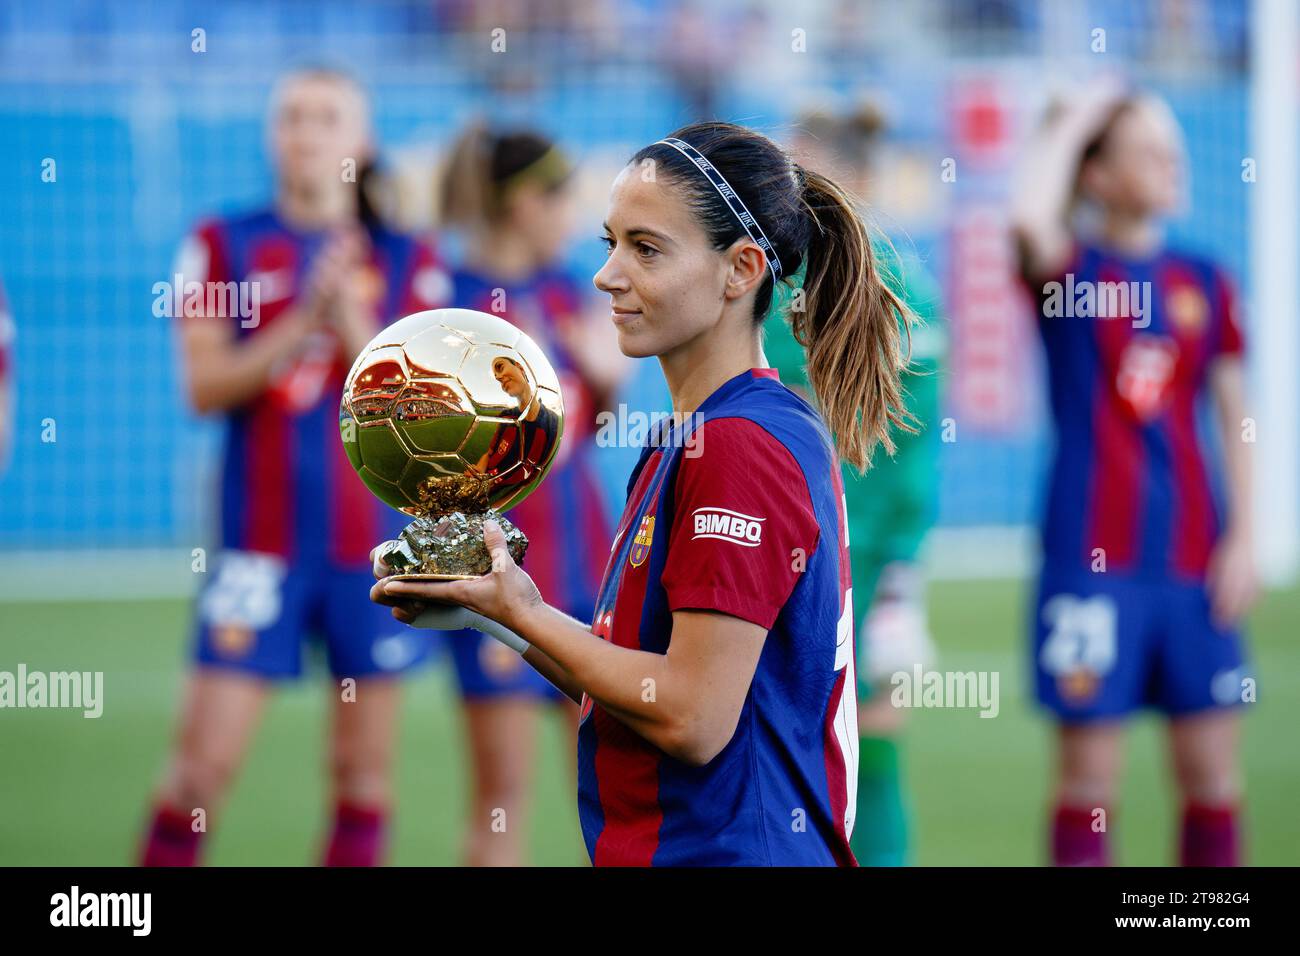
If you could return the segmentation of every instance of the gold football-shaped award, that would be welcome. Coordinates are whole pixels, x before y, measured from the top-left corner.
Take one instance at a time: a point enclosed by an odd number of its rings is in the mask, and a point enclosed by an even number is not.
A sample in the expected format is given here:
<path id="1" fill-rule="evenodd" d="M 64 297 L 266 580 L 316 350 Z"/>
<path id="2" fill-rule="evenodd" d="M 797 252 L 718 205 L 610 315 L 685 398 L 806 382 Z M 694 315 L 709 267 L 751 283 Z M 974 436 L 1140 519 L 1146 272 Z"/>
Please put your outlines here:
<path id="1" fill-rule="evenodd" d="M 340 428 L 346 454 L 366 486 L 385 503 L 415 518 L 382 556 L 399 578 L 446 580 L 478 576 L 491 570 L 491 560 L 482 541 L 482 522 L 487 517 L 499 522 L 514 560 L 521 562 L 528 543 L 522 532 L 500 514 L 520 503 L 538 486 L 553 462 L 562 436 L 564 412 L 558 379 L 548 359 L 531 338 L 501 317 L 462 308 L 416 312 L 383 329 L 360 353 L 346 378 L 340 409 Z"/>

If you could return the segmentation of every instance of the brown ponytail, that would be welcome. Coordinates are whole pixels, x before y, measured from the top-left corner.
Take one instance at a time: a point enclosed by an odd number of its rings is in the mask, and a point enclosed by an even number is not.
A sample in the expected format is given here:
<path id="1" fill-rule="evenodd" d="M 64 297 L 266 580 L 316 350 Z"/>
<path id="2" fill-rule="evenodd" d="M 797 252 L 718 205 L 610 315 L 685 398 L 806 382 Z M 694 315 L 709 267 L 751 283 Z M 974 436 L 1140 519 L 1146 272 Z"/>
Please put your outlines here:
<path id="1" fill-rule="evenodd" d="M 806 263 L 802 302 L 796 297 L 790 315 L 793 332 L 806 351 L 809 376 L 825 420 L 837 441 L 841 457 L 863 472 L 869 465 L 874 447 L 880 442 L 892 455 L 891 425 L 915 434 L 911 416 L 904 410 L 900 373 L 906 362 L 900 340 L 909 335 L 914 314 L 886 283 L 872 245 L 871 236 L 850 195 L 827 177 L 796 165 L 779 145 L 760 133 L 731 123 L 707 122 L 689 125 L 670 135 L 693 146 L 722 174 L 771 242 L 784 277 L 793 275 Z M 652 159 L 664 177 L 676 183 L 716 249 L 723 250 L 747 233 L 737 215 L 695 165 L 678 150 L 662 141 L 639 150 L 630 161 L 633 165 Z M 761 324 L 773 302 L 774 282 L 768 276 L 758 288 L 754 305 L 754 323 Z"/>
<path id="2" fill-rule="evenodd" d="M 900 372 L 907 363 L 901 343 L 906 333 L 910 352 L 910 326 L 914 320 L 912 312 L 882 277 L 868 230 L 849 195 L 833 181 L 817 172 L 798 168 L 804 183 L 803 199 L 814 225 L 808 246 L 803 308 L 791 310 L 790 321 L 795 337 L 805 347 L 809 378 L 829 427 L 837 440 L 841 457 L 863 472 L 869 467 L 875 444 L 879 443 L 892 455 L 894 448 L 890 425 L 915 434 L 911 417 L 904 408 Z"/>

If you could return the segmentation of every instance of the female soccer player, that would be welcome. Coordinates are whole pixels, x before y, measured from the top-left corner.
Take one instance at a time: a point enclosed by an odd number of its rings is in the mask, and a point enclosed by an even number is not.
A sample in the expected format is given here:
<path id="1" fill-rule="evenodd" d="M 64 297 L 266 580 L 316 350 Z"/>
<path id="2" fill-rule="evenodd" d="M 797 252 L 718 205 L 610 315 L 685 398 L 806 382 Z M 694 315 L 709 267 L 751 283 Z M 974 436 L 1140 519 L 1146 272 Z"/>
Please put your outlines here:
<path id="1" fill-rule="evenodd" d="M 851 596 L 838 458 L 821 414 L 778 381 L 763 357 L 760 325 L 777 283 L 807 264 L 803 310 L 791 314 L 817 396 L 844 458 L 864 469 L 876 442 L 890 444 L 888 425 L 903 420 L 899 383 L 902 304 L 876 271 L 870 238 L 853 202 L 832 180 L 796 165 L 771 139 L 736 125 L 702 122 L 639 150 L 614 182 L 604 234 L 610 256 L 593 281 L 611 297 L 611 317 L 625 355 L 660 358 L 675 413 L 645 447 L 633 475 L 592 623 L 578 622 L 545 603 L 529 576 L 509 561 L 498 528 L 486 531 L 495 571 L 474 580 L 436 584 L 377 581 L 371 597 L 392 605 L 399 620 L 416 621 L 434 601 L 459 604 L 510 628 L 505 635 L 531 665 L 583 706 L 578 745 L 579 813 L 594 864 L 850 864 L 857 740 Z"/>
<path id="2" fill-rule="evenodd" d="M 1124 721 L 1135 710 L 1149 706 L 1168 716 L 1173 769 L 1182 800 L 1181 862 L 1186 865 L 1233 865 L 1241 860 L 1238 818 L 1242 789 L 1238 766 L 1238 712 L 1249 685 L 1238 623 L 1254 598 L 1256 586 L 1250 528 L 1250 461 L 1243 433 L 1242 341 L 1229 280 L 1213 261 L 1166 247 L 1160 223 L 1179 201 L 1182 158 L 1178 127 L 1167 106 L 1152 97 L 1111 92 L 1058 111 L 1034 143 L 1013 214 L 1024 278 L 1038 301 L 1057 436 L 1042 531 L 1043 557 L 1034 628 L 1038 700 L 1058 717 L 1058 780 L 1051 839 L 1052 861 L 1064 865 L 1106 865 Z M 1226 511 L 1217 508 L 1196 424 L 1197 405 L 1207 392 L 1216 405 L 1227 483 Z M 1091 228 L 1071 212 L 1090 212 Z"/>
<path id="3" fill-rule="evenodd" d="M 456 142 L 443 181 L 443 222 L 464 236 L 464 252 L 453 271 L 452 305 L 499 315 L 525 330 L 548 354 L 560 379 L 566 410 L 564 437 L 547 479 L 509 516 L 531 539 L 526 563 L 544 599 L 578 619 L 591 620 L 610 537 L 601 490 L 590 456 L 596 414 L 612 394 L 625 362 L 603 317 L 594 318 L 578 280 L 558 264 L 571 235 L 573 167 L 561 149 L 545 136 L 525 129 L 492 130 L 475 123 Z M 464 851 L 469 865 L 520 865 L 523 861 L 537 721 L 546 704 L 554 704 L 576 725 L 577 708 L 516 654 L 475 630 L 452 636 L 451 644 L 470 747 L 473 777 Z M 527 381 L 509 361 L 498 358 L 493 371 L 505 390 L 520 401 L 525 449 L 494 445 L 478 467 L 488 472 L 521 456 L 541 461 L 556 438 L 558 422 L 532 395 L 526 395 Z M 512 480 L 531 480 L 531 470 L 517 469 Z"/>
<path id="4" fill-rule="evenodd" d="M 356 354 L 382 326 L 409 312 L 443 305 L 448 279 L 428 246 L 388 231 L 371 218 L 348 164 L 364 164 L 372 152 L 364 94 L 350 77 L 315 68 L 291 74 L 280 83 L 273 100 L 268 134 L 278 182 L 275 203 L 264 211 L 206 222 L 187 242 L 177 272 L 208 289 L 240 286 L 257 306 L 248 317 L 187 310 L 179 329 L 190 401 L 200 413 L 221 413 L 227 422 L 221 485 L 221 538 L 197 606 L 195 666 L 187 685 L 178 737 L 166 775 L 155 793 L 155 809 L 142 852 L 143 864 L 194 864 L 203 834 L 194 817 L 200 807 L 211 823 L 249 744 L 273 682 L 298 675 L 307 634 L 323 636 L 333 676 L 355 680 L 355 687 L 332 687 L 332 775 L 334 820 L 322 857 L 327 864 L 364 865 L 381 861 L 399 691 L 392 678 L 425 658 L 428 641 L 400 633 L 366 601 L 354 599 L 358 573 L 369 583 L 369 549 L 401 522 L 358 482 L 338 440 L 337 410 L 343 377 Z"/>

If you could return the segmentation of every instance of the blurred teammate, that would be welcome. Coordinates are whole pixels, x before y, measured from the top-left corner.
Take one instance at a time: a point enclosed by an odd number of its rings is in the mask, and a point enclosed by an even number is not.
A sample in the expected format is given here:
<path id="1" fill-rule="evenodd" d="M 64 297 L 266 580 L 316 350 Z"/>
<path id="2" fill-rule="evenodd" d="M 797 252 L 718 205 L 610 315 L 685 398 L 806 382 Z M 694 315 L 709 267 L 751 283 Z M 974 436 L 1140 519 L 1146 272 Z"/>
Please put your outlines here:
<path id="1" fill-rule="evenodd" d="M 909 816 L 901 774 L 899 748 L 904 712 L 890 703 L 890 676 L 931 662 L 933 649 L 927 626 L 919 548 L 936 515 L 938 484 L 940 366 L 945 346 L 938 287 L 914 257 L 903 259 L 885 242 L 873 244 L 886 283 L 923 322 L 911 334 L 911 363 L 901 376 L 909 408 L 919 427 L 916 434 L 894 428 L 895 456 L 880 459 L 866 476 L 847 466 L 843 468 L 856 613 L 859 755 L 856 823 L 852 839 L 853 854 L 863 866 L 903 865 L 909 860 Z M 800 119 L 795 149 L 810 167 L 836 175 L 863 203 L 870 199 L 875 156 L 883 130 L 883 117 L 869 103 L 842 115 L 813 112 Z M 809 392 L 804 350 L 793 337 L 785 313 L 791 305 L 787 298 L 776 304 L 765 324 L 765 352 L 787 385 Z"/>
<path id="2" fill-rule="evenodd" d="M 189 398 L 198 412 L 222 414 L 227 422 L 220 495 L 220 546 L 198 601 L 194 669 L 187 685 L 178 741 L 162 783 L 142 854 L 143 864 L 194 864 L 203 835 L 192 827 L 195 808 L 213 818 L 244 756 L 274 682 L 299 675 L 307 635 L 323 637 L 332 674 L 356 684 L 333 687 L 331 769 L 334 820 L 322 857 L 330 865 L 372 865 L 382 859 L 398 698 L 395 676 L 424 659 L 428 641 L 416 632 L 400 633 L 366 601 L 370 548 L 400 528 L 400 517 L 382 506 L 357 479 L 344 454 L 338 432 L 338 403 L 344 374 L 355 356 L 379 328 L 406 313 L 442 305 L 448 280 L 428 246 L 385 230 L 374 218 L 352 171 L 364 171 L 372 154 L 367 104 L 361 88 L 345 74 L 314 68 L 284 77 L 273 96 L 268 134 L 277 178 L 275 203 L 260 212 L 206 222 L 186 241 L 177 273 L 212 290 L 233 282 L 258 291 L 260 314 L 251 318 L 206 312 L 179 320 Z"/>
<path id="3" fill-rule="evenodd" d="M 1108 93 L 1070 104 L 1049 119 L 1030 152 L 1013 213 L 1024 278 L 1038 302 L 1057 437 L 1042 530 L 1043 559 L 1034 624 L 1038 699 L 1059 722 L 1056 800 L 1051 837 L 1051 860 L 1064 866 L 1109 863 L 1107 814 L 1114 808 L 1124 720 L 1138 708 L 1152 707 L 1169 718 L 1169 747 L 1182 805 L 1180 860 L 1185 865 L 1232 865 L 1240 862 L 1238 714 L 1248 675 L 1238 623 L 1257 593 L 1250 528 L 1250 460 L 1244 440 L 1243 348 L 1230 281 L 1215 262 L 1166 246 L 1160 223 L 1178 204 L 1183 168 L 1180 132 L 1169 109 L 1154 97 Z M 1226 482 L 1226 507 L 1218 508 L 1196 423 L 1198 403 L 1207 394 L 1216 406 Z"/>
<path id="4" fill-rule="evenodd" d="M 565 406 L 564 433 L 558 455 L 544 482 L 509 516 L 531 539 L 525 564 L 545 599 L 580 620 L 591 622 L 598 584 L 609 552 L 610 537 L 601 492 L 590 456 L 596 414 L 612 392 L 624 363 L 606 321 L 591 321 L 584 285 L 558 265 L 572 225 L 571 165 L 559 147 L 541 135 L 526 130 L 494 131 L 474 124 L 455 145 L 443 184 L 444 223 L 462 230 L 466 249 L 453 270 L 452 305 L 500 315 L 527 332 L 549 357 L 559 377 Z M 450 644 L 462 697 L 474 777 L 464 853 L 469 865 L 517 865 L 522 864 L 538 717 L 544 704 L 554 703 L 576 724 L 577 708 L 518 656 L 475 630 L 452 635 Z M 539 406 L 536 414 L 524 408 L 525 436 L 546 432 L 548 412 Z M 509 393 L 516 383 L 506 362 L 494 371 Z M 479 467 L 490 471 L 494 462 L 484 460 Z M 493 826 L 505 812 L 505 827 Z"/>

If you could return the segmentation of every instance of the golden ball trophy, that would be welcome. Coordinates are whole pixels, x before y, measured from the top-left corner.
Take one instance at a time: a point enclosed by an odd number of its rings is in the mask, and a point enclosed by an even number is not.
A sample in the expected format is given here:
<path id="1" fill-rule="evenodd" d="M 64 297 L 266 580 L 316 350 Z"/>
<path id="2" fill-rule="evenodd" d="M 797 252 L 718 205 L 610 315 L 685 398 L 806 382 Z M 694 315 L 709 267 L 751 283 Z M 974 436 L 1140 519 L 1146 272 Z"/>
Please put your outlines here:
<path id="1" fill-rule="evenodd" d="M 485 575 L 493 566 L 482 539 L 483 520 L 490 518 L 502 527 L 512 559 L 521 564 L 528 544 L 526 536 L 501 514 L 520 503 L 539 485 L 555 458 L 563 432 L 564 413 L 558 378 L 548 359 L 530 337 L 500 316 L 464 309 L 438 309 L 408 315 L 382 330 L 360 353 L 346 378 L 340 409 L 340 428 L 346 454 L 366 486 L 385 503 L 415 518 L 394 542 L 387 542 L 380 557 L 395 571 L 394 580 L 452 580 Z"/>

